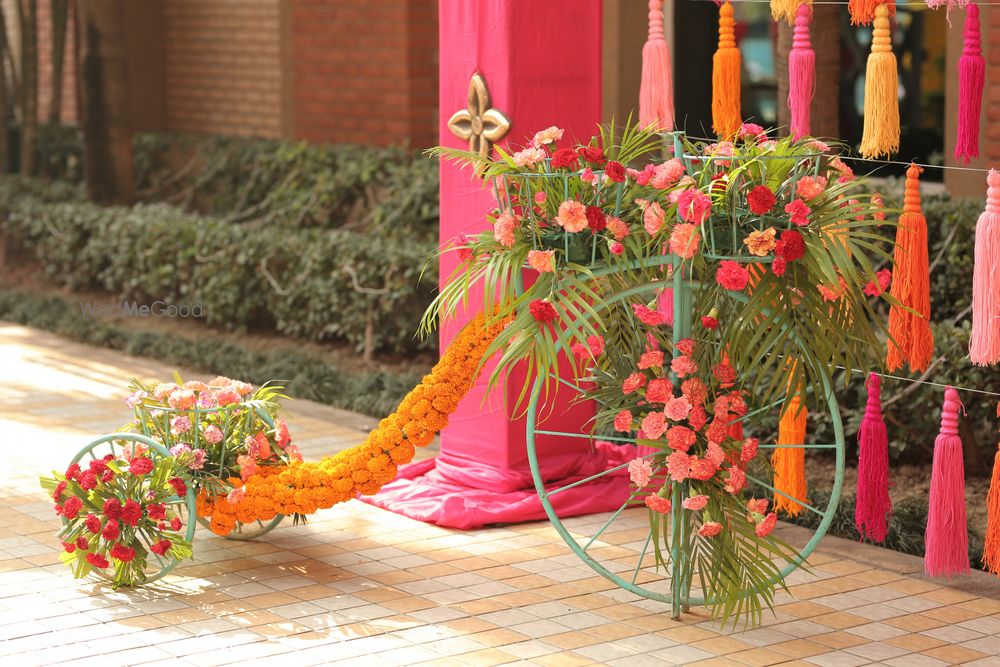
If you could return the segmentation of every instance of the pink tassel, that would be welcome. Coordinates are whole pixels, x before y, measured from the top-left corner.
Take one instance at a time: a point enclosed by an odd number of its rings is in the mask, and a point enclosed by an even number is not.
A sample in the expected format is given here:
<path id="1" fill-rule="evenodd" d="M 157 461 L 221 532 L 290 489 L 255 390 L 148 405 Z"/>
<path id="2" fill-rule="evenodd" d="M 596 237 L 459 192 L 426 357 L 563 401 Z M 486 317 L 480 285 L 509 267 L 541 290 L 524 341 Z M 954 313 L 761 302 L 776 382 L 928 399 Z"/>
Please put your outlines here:
<path id="1" fill-rule="evenodd" d="M 639 120 L 642 127 L 654 126 L 661 130 L 668 131 L 672 129 L 674 124 L 674 111 L 672 85 L 672 69 L 670 61 L 670 51 L 664 37 L 663 26 L 662 0 L 649 0 L 648 29 L 648 38 L 642 50 L 642 68 L 639 99 Z"/>
<path id="2" fill-rule="evenodd" d="M 957 574 L 968 574 L 970 570 L 964 487 L 964 464 L 961 440 L 958 433 L 958 410 L 962 405 L 956 390 L 950 386 L 945 389 L 945 399 L 942 409 L 940 433 L 935 441 L 927 526 L 925 534 L 925 573 L 930 576 L 951 576 Z"/>
<path id="3" fill-rule="evenodd" d="M 972 305 L 972 328 L 970 340 L 970 360 L 975 364 L 984 366 L 1000 362 L 1000 274 L 1000 188 L 1000 172 L 992 168 L 987 177 L 988 188 L 986 208 L 977 221 L 976 229 Z"/>
<path id="4" fill-rule="evenodd" d="M 866 408 L 858 435 L 859 455 L 855 521 L 860 537 L 882 542 L 886 538 L 888 517 L 891 511 L 891 502 L 889 496 L 888 452 L 887 428 L 882 414 L 881 397 L 881 379 L 876 373 L 870 373 L 866 384 L 868 391 Z"/>
<path id="5" fill-rule="evenodd" d="M 793 44 L 788 58 L 789 74 L 789 91 L 787 103 L 791 113 L 790 133 L 795 140 L 810 134 L 810 105 L 815 92 L 815 53 L 811 46 L 809 29 L 812 13 L 811 9 L 806 3 L 798 5 L 793 32 Z"/>
<path id="6" fill-rule="evenodd" d="M 980 118 L 985 78 L 985 61 L 981 48 L 979 10 L 977 5 L 971 4 L 966 9 L 963 52 L 958 62 L 959 80 L 958 119 L 956 145 L 954 155 L 956 160 L 962 160 L 968 165 L 970 157 L 979 157 L 979 140 Z"/>

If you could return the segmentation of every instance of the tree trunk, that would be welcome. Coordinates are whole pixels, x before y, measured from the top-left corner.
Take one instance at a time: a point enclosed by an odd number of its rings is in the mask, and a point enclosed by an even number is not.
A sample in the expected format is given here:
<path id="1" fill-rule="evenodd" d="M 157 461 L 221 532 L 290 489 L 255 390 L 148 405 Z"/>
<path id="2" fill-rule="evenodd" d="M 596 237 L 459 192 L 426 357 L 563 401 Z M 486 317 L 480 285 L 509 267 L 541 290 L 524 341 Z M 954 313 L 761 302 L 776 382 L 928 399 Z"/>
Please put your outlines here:
<path id="1" fill-rule="evenodd" d="M 84 174 L 88 197 L 95 202 L 105 204 L 129 204 L 134 198 L 134 180 L 132 166 L 132 134 L 127 115 L 127 94 L 125 56 L 124 0 L 80 0 L 78 18 L 81 25 L 81 91 L 84 144 Z"/>
<path id="2" fill-rule="evenodd" d="M 37 0 L 18 0 L 18 8 L 21 43 L 21 82 L 20 91 L 21 113 L 21 173 L 29 176 L 35 173 L 35 149 L 38 119 L 38 60 L 37 37 Z"/>
<path id="3" fill-rule="evenodd" d="M 7 71 L 7 60 L 6 55 L 10 48 L 7 38 L 7 26 L 3 6 L 0 4 L 0 173 L 7 173 L 10 169 L 9 139 L 10 114 L 10 102 L 12 95 L 9 94 Z"/>
<path id="4" fill-rule="evenodd" d="M 49 124 L 58 124 L 61 120 L 63 77 L 68 18 L 69 12 L 69 0 L 51 0 L 52 57 L 52 86 L 48 119 Z"/>
<path id="5" fill-rule="evenodd" d="M 838 5 L 813 5 L 814 16 L 810 26 L 811 43 L 816 54 L 816 91 L 810 107 L 810 130 L 814 137 L 839 137 L 840 43 L 840 13 L 842 8 Z M 782 135 L 788 135 L 791 120 L 787 102 L 789 85 L 788 70 L 788 56 L 792 42 L 792 28 L 784 21 L 779 21 L 775 64 L 777 72 L 778 124 Z"/>

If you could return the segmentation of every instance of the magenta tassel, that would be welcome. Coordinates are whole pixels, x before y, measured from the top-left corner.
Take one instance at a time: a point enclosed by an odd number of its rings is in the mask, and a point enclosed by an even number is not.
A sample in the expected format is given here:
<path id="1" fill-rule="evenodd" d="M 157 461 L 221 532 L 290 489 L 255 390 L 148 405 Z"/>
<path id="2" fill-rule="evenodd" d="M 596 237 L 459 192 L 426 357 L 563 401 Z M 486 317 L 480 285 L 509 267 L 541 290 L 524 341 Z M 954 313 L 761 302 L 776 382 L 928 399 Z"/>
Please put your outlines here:
<path id="1" fill-rule="evenodd" d="M 642 67 L 639 98 L 639 119 L 642 127 L 654 126 L 658 129 L 668 131 L 672 129 L 674 124 L 674 113 L 672 83 L 672 69 L 670 59 L 670 51 L 664 37 L 663 26 L 662 0 L 649 0 L 648 29 L 648 38 L 642 50 Z"/>
<path id="2" fill-rule="evenodd" d="M 811 46 L 809 27 L 812 11 L 808 4 L 798 5 L 793 33 L 793 42 L 788 61 L 789 71 L 789 91 L 787 103 L 791 113 L 790 133 L 795 140 L 810 134 L 810 105 L 815 92 L 815 53 Z"/>
<path id="3" fill-rule="evenodd" d="M 964 464 L 961 440 L 958 433 L 958 410 L 962 405 L 956 390 L 950 386 L 945 389 L 945 398 L 942 411 L 940 432 L 935 441 L 927 526 L 925 534 L 925 573 L 930 576 L 950 576 L 958 574 L 968 574 L 970 570 L 964 487 Z"/>
<path id="4" fill-rule="evenodd" d="M 974 269 L 972 297 L 972 328 L 970 340 L 970 360 L 977 365 L 988 365 L 1000 362 L 1000 172 L 992 168 L 987 177 L 988 190 L 986 208 L 977 221 L 974 254 Z"/>
<path id="5" fill-rule="evenodd" d="M 966 9 L 963 52 L 958 62 L 959 80 L 959 89 L 956 145 L 954 155 L 956 160 L 963 160 L 967 165 L 971 157 L 979 157 L 979 140 L 980 118 L 985 78 L 985 61 L 981 48 L 979 10 L 978 5 L 970 4 Z"/>
<path id="6" fill-rule="evenodd" d="M 855 521 L 860 537 L 883 542 L 887 534 L 888 517 L 891 511 L 891 503 L 889 494 L 888 451 L 887 429 L 882 413 L 880 376 L 871 372 L 866 383 L 868 391 L 866 410 L 858 433 L 859 455 Z"/>

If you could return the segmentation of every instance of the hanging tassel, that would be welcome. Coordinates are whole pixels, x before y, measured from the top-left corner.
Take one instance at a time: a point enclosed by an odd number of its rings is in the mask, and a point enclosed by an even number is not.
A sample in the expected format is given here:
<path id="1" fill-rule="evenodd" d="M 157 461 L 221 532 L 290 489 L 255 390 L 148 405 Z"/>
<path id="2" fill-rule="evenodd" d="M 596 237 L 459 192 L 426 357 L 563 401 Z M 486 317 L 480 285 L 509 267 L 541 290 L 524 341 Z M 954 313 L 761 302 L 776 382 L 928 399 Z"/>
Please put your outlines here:
<path id="1" fill-rule="evenodd" d="M 876 15 L 877 8 L 882 5 L 886 6 L 888 11 L 888 15 L 894 16 L 896 11 L 895 0 L 849 0 L 848 7 L 852 25 L 866 25 L 872 23 Z"/>
<path id="2" fill-rule="evenodd" d="M 876 373 L 870 373 L 866 383 L 868 391 L 866 408 L 858 435 L 859 453 L 855 521 L 860 536 L 881 543 L 886 538 L 888 517 L 891 511 L 891 503 L 889 494 L 888 455 L 887 428 L 882 414 L 881 397 L 881 379 Z"/>
<path id="3" fill-rule="evenodd" d="M 915 310 L 915 314 L 904 308 L 890 306 L 887 366 L 890 371 L 895 371 L 907 363 L 912 371 L 922 371 L 926 369 L 933 354 L 933 334 L 930 327 L 930 298 L 927 238 L 927 226 L 920 207 L 919 175 L 923 170 L 913 163 L 907 170 L 903 212 L 900 217 L 894 253 L 894 266 L 892 286 L 890 292 L 903 306 Z"/>
<path id="4" fill-rule="evenodd" d="M 814 0 L 770 0 L 770 5 L 772 17 L 774 21 L 784 20 L 790 25 L 795 21 L 797 12 L 799 6 L 804 5 L 811 6 Z"/>
<path id="5" fill-rule="evenodd" d="M 810 135 L 810 104 L 815 92 L 815 53 L 810 43 L 809 25 L 813 11 L 806 3 L 799 5 L 794 19 L 793 42 L 788 58 L 789 74 L 789 91 L 787 103 L 791 113 L 790 133 L 795 140 Z"/>
<path id="6" fill-rule="evenodd" d="M 931 9 L 938 9 L 943 6 L 946 7 L 946 12 L 950 15 L 950 11 L 955 8 L 966 8 L 970 4 L 971 0 L 926 0 L 927 6 Z M 949 17 L 949 23 L 950 21 L 950 16 Z"/>
<path id="7" fill-rule="evenodd" d="M 987 177 L 988 190 L 986 208 L 977 221 L 975 244 L 972 311 L 972 328 L 970 340 L 970 360 L 975 364 L 984 366 L 1000 362 L 1000 273 L 1000 187 L 1000 172 L 992 168 Z"/>
<path id="8" fill-rule="evenodd" d="M 896 59 L 893 53 L 887 6 L 881 3 L 875 10 L 872 50 L 868 58 L 866 71 L 863 132 L 860 151 L 864 157 L 873 158 L 883 155 L 887 156 L 899 150 L 900 126 L 898 106 L 898 87 Z"/>
<path id="9" fill-rule="evenodd" d="M 738 132 L 742 124 L 740 105 L 740 69 L 741 65 L 740 52 L 736 44 L 734 28 L 733 7 L 727 0 L 720 8 L 718 49 L 713 57 L 713 84 L 712 113 L 714 130 L 721 139 L 732 139 Z"/>
<path id="10" fill-rule="evenodd" d="M 987 497 L 987 509 L 988 515 L 982 562 L 988 571 L 1000 576 L 1000 445 L 998 450 L 995 456 L 991 482 Z M 997 414 L 1000 418 L 1000 403 L 998 403 Z"/>
<path id="11" fill-rule="evenodd" d="M 774 451 L 771 460 L 774 473 L 774 485 L 776 489 L 793 498 L 805 502 L 807 498 L 807 487 L 804 468 L 804 447 L 782 447 L 782 445 L 804 445 L 808 413 L 798 391 L 785 402 L 785 406 L 780 418 L 777 442 L 778 447 Z M 800 504 L 783 495 L 776 493 L 774 497 L 774 509 L 782 510 L 790 516 L 797 516 L 803 508 Z"/>
<path id="12" fill-rule="evenodd" d="M 945 400 L 942 408 L 941 431 L 935 440 L 927 526 L 925 534 L 925 573 L 930 576 L 951 576 L 957 574 L 968 574 L 970 570 L 964 487 L 964 464 L 961 440 L 958 433 L 958 410 L 962 405 L 956 390 L 950 386 L 945 389 Z"/>
<path id="13" fill-rule="evenodd" d="M 979 140 L 980 118 L 985 78 L 985 61 L 981 48 L 979 10 L 978 5 L 972 4 L 966 8 L 963 51 L 958 63 L 959 79 L 959 87 L 957 133 L 954 155 L 956 160 L 963 160 L 965 164 L 969 163 L 970 157 L 979 157 Z"/>
<path id="14" fill-rule="evenodd" d="M 670 50 L 664 38 L 663 23 L 662 0 L 648 0 L 648 37 L 642 51 L 642 70 L 639 97 L 639 118 L 641 127 L 652 127 L 665 131 L 672 130 L 674 123 L 674 114 L 672 80 L 673 76 L 670 59 Z"/>

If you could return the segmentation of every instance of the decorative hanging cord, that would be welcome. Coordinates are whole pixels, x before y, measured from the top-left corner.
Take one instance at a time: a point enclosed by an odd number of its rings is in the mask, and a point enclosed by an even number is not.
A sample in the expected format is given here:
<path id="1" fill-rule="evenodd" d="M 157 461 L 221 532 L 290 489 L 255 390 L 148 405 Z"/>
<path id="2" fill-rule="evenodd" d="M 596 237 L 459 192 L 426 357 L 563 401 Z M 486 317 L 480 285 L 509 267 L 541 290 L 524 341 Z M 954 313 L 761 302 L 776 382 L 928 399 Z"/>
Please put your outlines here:
<path id="1" fill-rule="evenodd" d="M 887 156 L 899 150 L 900 126 L 898 103 L 898 77 L 889 24 L 889 10 L 887 4 L 879 4 L 874 9 L 874 25 L 871 51 L 867 63 L 865 82 L 864 119 L 860 153 L 866 157 Z"/>
<path id="2" fill-rule="evenodd" d="M 855 519 L 856 527 L 860 535 L 877 542 L 883 542 L 887 534 L 888 517 L 891 512 L 891 503 L 889 493 L 889 477 L 887 429 L 882 412 L 881 397 L 881 379 L 876 373 L 870 373 L 866 382 L 868 392 L 865 413 L 858 433 L 859 453 Z"/>
<path id="3" fill-rule="evenodd" d="M 933 335 L 930 328 L 930 309 L 927 228 L 920 204 L 919 175 L 923 169 L 912 164 L 907 171 L 903 211 L 900 217 L 894 252 L 895 269 L 890 293 L 902 306 L 891 306 L 889 316 L 889 337 L 886 365 L 891 372 L 907 364 L 912 371 L 922 371 L 927 368 L 933 354 Z"/>
<path id="4" fill-rule="evenodd" d="M 949 576 L 969 573 L 968 536 L 964 487 L 964 471 L 962 443 L 958 433 L 958 410 L 964 408 L 954 387 L 946 387 L 942 410 L 940 434 L 935 439 L 927 523 L 925 535 L 925 573 L 931 576 Z"/>
<path id="5" fill-rule="evenodd" d="M 791 114 L 790 133 L 796 139 L 810 135 L 810 105 L 815 92 L 815 53 L 811 46 L 809 27 L 812 15 L 811 7 L 804 2 L 796 9 L 792 46 L 788 56 L 789 78 L 789 91 L 787 101 Z"/>
<path id="6" fill-rule="evenodd" d="M 1000 173 L 994 169 L 989 171 L 986 208 L 977 221 L 974 251 L 974 268 L 972 302 L 972 329 L 970 339 L 970 360 L 977 365 L 988 365 L 1000 362 L 1000 288 L 997 284 L 997 273 L 1000 269 Z"/>
<path id="7" fill-rule="evenodd" d="M 987 524 L 984 543 L 982 562 L 991 573 L 1000 575 L 1000 444 L 995 455 L 990 486 L 987 496 Z M 996 416 L 1000 417 L 1000 403 L 998 403 Z"/>
<path id="8" fill-rule="evenodd" d="M 648 37 L 642 51 L 642 70 L 639 97 L 639 121 L 644 128 L 653 125 L 662 130 L 672 130 L 674 123 L 674 110 L 672 84 L 673 75 L 670 58 L 670 50 L 665 40 L 663 26 L 662 0 L 648 0 Z"/>
<path id="9" fill-rule="evenodd" d="M 958 63 L 959 81 L 959 91 L 956 145 L 954 155 L 956 160 L 961 160 L 968 165 L 970 157 L 979 157 L 979 140 L 980 118 L 985 80 L 985 61 L 981 48 L 979 8 L 973 3 L 966 8 L 963 51 Z"/>
<path id="10" fill-rule="evenodd" d="M 771 462 L 774 473 L 774 486 L 782 494 L 774 494 L 774 510 L 783 511 L 790 516 L 797 516 L 804 507 L 792 499 L 797 499 L 804 502 L 807 498 L 807 483 L 805 477 L 804 447 L 807 425 L 808 411 L 801 397 L 801 386 L 796 387 L 789 383 L 786 393 L 787 399 L 779 420 L 777 446 L 772 455 Z M 794 448 L 788 445 L 799 445 Z M 794 371 L 794 362 L 791 367 Z"/>
<path id="11" fill-rule="evenodd" d="M 741 57 L 735 38 L 735 24 L 732 4 L 727 0 L 720 8 L 718 48 L 713 57 L 712 88 L 712 107 L 713 129 L 722 139 L 731 139 L 737 134 L 742 123 L 740 103 L 740 79 Z"/>
<path id="12" fill-rule="evenodd" d="M 895 0 L 850 0 L 847 2 L 852 25 L 866 25 L 871 23 L 876 19 L 879 7 L 884 7 L 887 13 L 885 17 L 894 16 L 896 11 Z"/>

